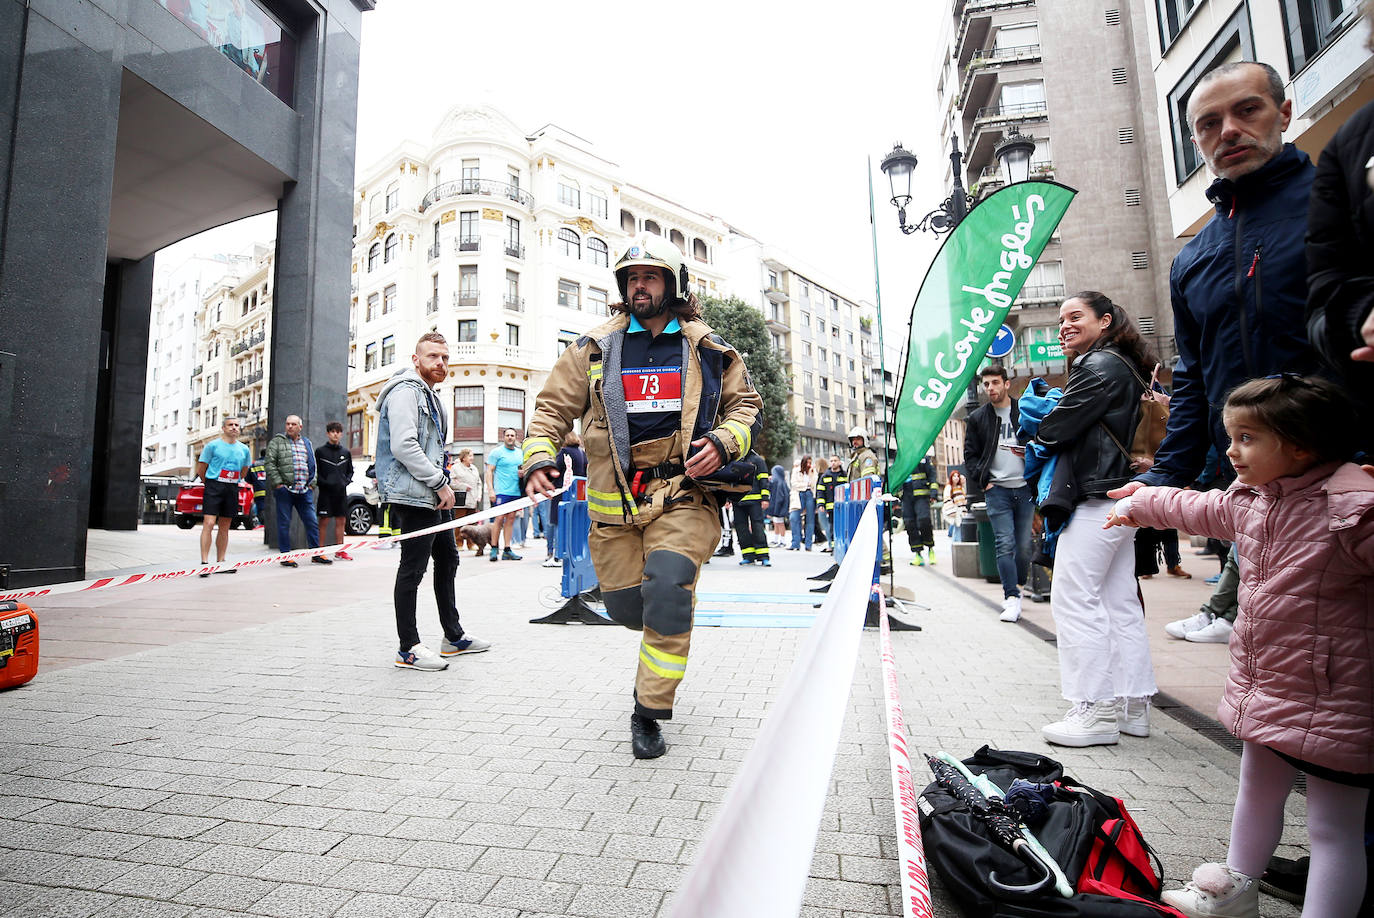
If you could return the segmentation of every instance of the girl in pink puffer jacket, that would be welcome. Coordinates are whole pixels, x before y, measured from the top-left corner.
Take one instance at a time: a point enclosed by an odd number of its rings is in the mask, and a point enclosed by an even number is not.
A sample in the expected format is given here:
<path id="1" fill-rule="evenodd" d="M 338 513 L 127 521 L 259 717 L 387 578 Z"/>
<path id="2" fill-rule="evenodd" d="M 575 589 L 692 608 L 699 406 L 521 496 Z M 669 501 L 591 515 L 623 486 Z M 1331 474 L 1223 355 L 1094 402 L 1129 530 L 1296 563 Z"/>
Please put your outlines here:
<path id="1" fill-rule="evenodd" d="M 1204 864 L 1185 888 L 1164 893 L 1164 900 L 1190 916 L 1258 916 L 1259 877 L 1281 838 L 1284 803 L 1299 769 L 1307 773 L 1307 821 L 1312 852 L 1303 915 L 1355 916 L 1367 878 L 1362 825 L 1374 776 L 1374 471 L 1340 460 L 1353 453 L 1354 406 L 1340 389 L 1326 381 L 1286 375 L 1243 383 L 1230 394 L 1223 413 L 1238 481 L 1225 491 L 1194 492 L 1170 488 L 1144 488 L 1118 502 L 1105 524 L 1167 527 L 1236 542 L 1240 568 L 1239 614 L 1229 644 L 1231 663 L 1219 717 L 1244 744 L 1240 780 L 1226 864 Z"/>

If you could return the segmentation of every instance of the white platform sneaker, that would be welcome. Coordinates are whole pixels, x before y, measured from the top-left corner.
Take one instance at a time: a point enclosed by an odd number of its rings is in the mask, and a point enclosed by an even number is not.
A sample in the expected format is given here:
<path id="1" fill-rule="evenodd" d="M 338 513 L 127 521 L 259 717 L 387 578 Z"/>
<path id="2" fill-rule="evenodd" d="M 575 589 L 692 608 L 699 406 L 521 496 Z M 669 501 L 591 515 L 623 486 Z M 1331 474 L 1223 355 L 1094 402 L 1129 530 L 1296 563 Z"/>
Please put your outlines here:
<path id="1" fill-rule="evenodd" d="M 1195 869 L 1192 881 L 1182 889 L 1166 891 L 1162 895 L 1162 900 L 1192 918 L 1259 918 L 1259 881 L 1217 863 L 1206 863 Z"/>

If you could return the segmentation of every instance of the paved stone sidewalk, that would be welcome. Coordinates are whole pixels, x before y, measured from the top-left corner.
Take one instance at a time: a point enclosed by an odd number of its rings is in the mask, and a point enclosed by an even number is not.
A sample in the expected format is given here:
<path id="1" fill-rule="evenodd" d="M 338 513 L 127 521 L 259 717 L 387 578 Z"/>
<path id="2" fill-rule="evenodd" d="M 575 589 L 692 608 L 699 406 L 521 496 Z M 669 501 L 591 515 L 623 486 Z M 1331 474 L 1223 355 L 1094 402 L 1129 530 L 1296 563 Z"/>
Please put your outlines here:
<path id="1" fill-rule="evenodd" d="M 93 611 L 131 603 L 173 618 L 184 605 L 204 616 L 211 584 L 228 607 L 279 605 L 273 620 L 126 656 L 44 673 L 28 686 L 0 695 L 0 912 L 8 916 L 401 916 L 509 918 L 561 915 L 616 918 L 667 915 L 673 892 L 806 636 L 802 630 L 699 628 L 664 759 L 636 763 L 629 754 L 626 723 L 637 635 L 615 627 L 527 625 L 545 609 L 559 572 L 540 568 L 534 549 L 523 562 L 492 564 L 465 558 L 459 575 L 466 627 L 496 646 L 436 674 L 396 670 L 390 593 L 396 553 L 367 552 L 353 565 L 291 571 L 278 568 L 81 597 Z M 1088 751 L 1052 750 L 1039 739 L 1039 726 L 1062 713 L 1053 649 L 940 580 L 928 577 L 918 597 L 932 609 L 913 616 L 926 630 L 894 637 L 912 749 L 967 754 L 982 744 L 1050 752 L 1077 778 L 1126 797 L 1174 882 L 1224 850 L 1238 762 L 1235 756 L 1166 717 L 1157 717 L 1153 737 Z M 877 635 L 865 635 L 802 914 L 815 918 L 900 914 Z M 829 557 L 782 552 L 768 571 L 718 559 L 703 574 L 701 590 L 799 593 Z M 434 608 L 421 587 L 421 634 L 436 639 Z M 1301 842 L 1301 798 L 1295 799 L 1284 839 Z M 1286 903 L 1264 899 L 1265 916 L 1296 915 Z M 937 889 L 937 915 L 959 914 Z M 71 598 L 64 614 L 79 615 L 81 602 Z"/>

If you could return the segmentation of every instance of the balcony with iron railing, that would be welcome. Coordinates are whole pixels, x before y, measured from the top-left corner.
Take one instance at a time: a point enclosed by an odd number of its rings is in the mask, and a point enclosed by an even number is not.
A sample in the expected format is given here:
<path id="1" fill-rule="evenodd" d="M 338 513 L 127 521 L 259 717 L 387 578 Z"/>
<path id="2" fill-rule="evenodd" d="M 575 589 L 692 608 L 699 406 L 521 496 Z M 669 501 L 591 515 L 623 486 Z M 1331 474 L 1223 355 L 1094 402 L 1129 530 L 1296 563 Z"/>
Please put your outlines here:
<path id="1" fill-rule="evenodd" d="M 193 370 L 191 374 L 192 378 L 202 375 L 204 369 L 203 365 L 197 365 Z"/>
<path id="2" fill-rule="evenodd" d="M 1026 285 L 1022 287 L 1016 299 L 1018 305 L 1024 307 L 1029 305 L 1061 301 L 1066 295 L 1066 286 L 1062 283 L 1048 284 Z"/>
<path id="3" fill-rule="evenodd" d="M 231 381 L 228 388 L 230 392 L 238 391 L 240 389 L 244 388 L 247 384 L 246 378 L 241 377 Z"/>
<path id="4" fill-rule="evenodd" d="M 455 244 L 456 251 L 460 253 L 480 251 L 481 245 L 481 240 L 478 235 L 460 237 Z"/>
<path id="5" fill-rule="evenodd" d="M 438 308 L 437 297 L 429 297 L 426 302 L 426 315 L 432 315 L 438 312 Z"/>
<path id="6" fill-rule="evenodd" d="M 246 341 L 240 341 L 231 345 L 229 353 L 231 357 L 247 351 L 249 346 Z"/>
<path id="7" fill-rule="evenodd" d="M 423 214 L 430 206 L 447 199 L 473 195 L 501 198 L 514 202 L 532 211 L 535 205 L 532 195 L 511 184 L 497 181 L 476 179 L 463 179 L 455 181 L 443 183 L 430 190 L 423 198 L 418 209 Z"/>
<path id="8" fill-rule="evenodd" d="M 772 303 L 780 303 L 787 302 L 789 298 L 788 294 L 780 286 L 768 286 L 764 288 L 764 294 Z"/>
<path id="9" fill-rule="evenodd" d="M 1035 6 L 1035 0 L 971 0 L 967 3 L 957 0 L 953 14 L 959 21 L 958 30 L 954 44 L 954 59 L 959 67 L 967 63 L 964 57 L 966 51 L 981 46 L 987 38 L 992 25 L 992 15 L 1000 11 Z"/>
<path id="10" fill-rule="evenodd" d="M 441 247 L 440 243 L 436 242 L 427 247 L 427 257 L 430 262 L 439 258 L 441 253 Z"/>
<path id="11" fill-rule="evenodd" d="M 475 307 L 479 305 L 479 291 L 475 288 L 468 288 L 453 292 L 453 303 L 455 307 L 463 308 L 466 307 Z"/>
<path id="12" fill-rule="evenodd" d="M 986 83 L 986 87 L 980 86 L 979 97 L 986 97 L 997 74 L 1006 67 L 1041 61 L 1041 46 L 1038 44 L 997 48 L 980 48 L 972 54 L 966 68 L 960 91 L 960 106 L 966 108 L 975 97 L 973 90 L 975 81 Z"/>
<path id="13" fill-rule="evenodd" d="M 517 243 L 508 240 L 505 244 L 505 255 L 519 259 L 525 258 L 525 250 L 523 246 Z"/>
<path id="14" fill-rule="evenodd" d="M 525 298 L 518 296 L 506 295 L 503 299 L 504 308 L 511 311 L 519 312 L 523 312 L 525 308 Z"/>
<path id="15" fill-rule="evenodd" d="M 525 367 L 533 367 L 535 358 L 534 350 L 514 345 L 496 343 L 464 342 L 450 344 L 450 361 L 464 363 L 505 363 Z"/>
<path id="16" fill-rule="evenodd" d="M 264 376 L 264 370 L 259 370 L 249 374 L 246 378 L 247 385 L 252 385 L 263 380 Z"/>
<path id="17" fill-rule="evenodd" d="M 190 406 L 192 410 L 197 409 L 201 406 L 202 402 L 202 397 L 197 397 L 192 400 Z"/>
<path id="18" fill-rule="evenodd" d="M 247 341 L 249 349 L 262 345 L 265 341 L 266 336 L 265 331 L 254 335 Z"/>

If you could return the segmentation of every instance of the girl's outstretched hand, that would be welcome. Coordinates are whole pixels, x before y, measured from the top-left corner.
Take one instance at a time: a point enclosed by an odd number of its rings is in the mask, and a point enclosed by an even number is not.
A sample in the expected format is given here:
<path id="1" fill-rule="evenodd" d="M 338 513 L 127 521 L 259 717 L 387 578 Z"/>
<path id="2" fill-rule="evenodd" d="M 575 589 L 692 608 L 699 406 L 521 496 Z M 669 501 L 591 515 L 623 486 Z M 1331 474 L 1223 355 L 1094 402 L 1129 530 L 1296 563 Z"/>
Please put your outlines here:
<path id="1" fill-rule="evenodd" d="M 1109 512 L 1103 528 L 1107 529 L 1117 526 L 1139 527 L 1137 522 L 1130 518 L 1131 498 L 1127 496 L 1119 500 Z"/>

